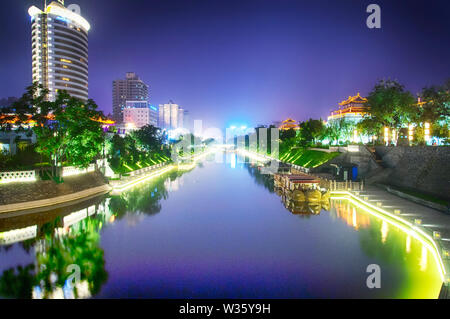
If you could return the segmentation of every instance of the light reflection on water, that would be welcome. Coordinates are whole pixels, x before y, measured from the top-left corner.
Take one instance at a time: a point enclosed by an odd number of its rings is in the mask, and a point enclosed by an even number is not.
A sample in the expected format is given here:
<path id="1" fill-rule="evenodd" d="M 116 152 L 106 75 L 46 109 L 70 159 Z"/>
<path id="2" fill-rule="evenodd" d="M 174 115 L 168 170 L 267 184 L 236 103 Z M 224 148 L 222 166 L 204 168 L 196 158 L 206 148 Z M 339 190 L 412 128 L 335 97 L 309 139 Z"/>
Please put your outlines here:
<path id="1" fill-rule="evenodd" d="M 331 200 L 329 204 L 317 207 L 293 206 L 290 200 L 274 192 L 272 176 L 260 174 L 257 165 L 242 163 L 232 154 L 231 159 L 221 164 L 206 162 L 188 173 L 171 172 L 114 197 L 102 197 L 69 207 L 46 212 L 0 219 L 0 296 L 8 298 L 78 298 L 94 297 L 207 298 L 223 297 L 252 298 L 434 298 L 438 296 L 441 283 L 434 259 L 423 244 L 389 224 L 372 216 L 344 200 Z M 381 265 L 382 288 L 370 290 L 366 286 L 366 266 L 373 263 Z M 68 279 L 67 267 L 74 264 L 81 266 L 80 280 L 74 285 Z"/>

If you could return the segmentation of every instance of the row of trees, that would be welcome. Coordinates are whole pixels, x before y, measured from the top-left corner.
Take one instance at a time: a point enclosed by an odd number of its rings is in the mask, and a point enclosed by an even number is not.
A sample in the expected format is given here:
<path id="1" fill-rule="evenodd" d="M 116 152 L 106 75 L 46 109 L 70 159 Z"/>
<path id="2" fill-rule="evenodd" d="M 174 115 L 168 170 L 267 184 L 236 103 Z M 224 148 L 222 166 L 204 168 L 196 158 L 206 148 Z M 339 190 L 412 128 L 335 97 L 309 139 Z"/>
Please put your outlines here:
<path id="1" fill-rule="evenodd" d="M 151 125 L 147 125 L 138 130 L 132 132 L 124 137 L 114 134 L 111 138 L 107 139 L 106 146 L 106 151 L 110 165 L 116 173 L 125 173 L 131 169 L 138 169 L 145 166 L 149 166 L 158 163 L 162 160 L 167 160 L 170 155 L 170 150 L 164 143 L 167 137 L 160 129 Z"/>
<path id="2" fill-rule="evenodd" d="M 79 167 L 86 167 L 96 159 L 107 157 L 112 165 L 120 171 L 125 163 L 153 162 L 152 155 L 163 152 L 162 147 L 165 137 L 158 128 L 151 126 L 145 127 L 123 138 L 115 134 L 110 139 L 102 127 L 102 121 L 106 119 L 93 100 L 83 101 L 73 97 L 64 91 L 59 91 L 55 101 L 46 101 L 48 90 L 36 83 L 29 87 L 24 95 L 10 107 L 2 109 L 0 115 L 0 128 L 5 131 L 11 130 L 13 126 L 26 127 L 33 122 L 30 132 L 35 134 L 37 142 L 33 149 L 44 159 L 49 160 L 53 177 L 59 180 L 59 168 L 63 165 L 71 165 Z"/>
<path id="3" fill-rule="evenodd" d="M 440 86 L 434 86 L 423 88 L 419 96 L 422 103 L 417 103 L 417 99 L 402 85 L 396 81 L 390 80 L 383 80 L 378 82 L 368 96 L 367 106 L 370 108 L 370 114 L 365 117 L 356 127 L 359 132 L 366 135 L 378 137 L 378 140 L 382 140 L 384 127 L 395 130 L 399 133 L 402 128 L 405 129 L 410 125 L 414 125 L 415 135 L 414 140 L 419 143 L 423 143 L 424 129 L 424 123 L 430 123 L 431 129 L 430 134 L 443 139 L 449 142 L 450 101 L 450 79 Z"/>
<path id="4" fill-rule="evenodd" d="M 356 131 L 358 137 L 363 135 L 373 137 L 373 141 L 383 142 L 384 128 L 394 129 L 397 133 L 397 139 L 402 129 L 407 132 L 409 124 L 414 126 L 414 142 L 418 144 L 424 143 L 424 123 L 430 123 L 430 135 L 444 139 L 446 143 L 450 142 L 449 128 L 450 124 L 450 78 L 446 83 L 440 86 L 425 87 L 420 94 L 421 103 L 417 103 L 417 99 L 398 82 L 391 80 L 380 80 L 368 95 L 366 104 L 370 111 L 359 123 L 343 118 L 332 120 L 326 126 L 323 120 L 310 119 L 300 123 L 300 129 L 296 131 L 292 129 L 280 132 L 280 151 L 288 150 L 295 146 L 303 146 L 320 145 L 322 141 L 327 140 L 332 144 L 337 145 L 351 142 Z"/>
<path id="5" fill-rule="evenodd" d="M 55 101 L 46 101 L 48 90 L 35 83 L 27 88 L 27 92 L 9 108 L 3 109 L 0 115 L 0 127 L 4 130 L 11 130 L 14 125 L 27 125 L 34 121 L 32 129 L 37 139 L 36 151 L 51 161 L 52 170 L 54 177 L 58 177 L 58 167 L 65 163 L 81 167 L 86 167 L 100 154 L 103 146 L 104 137 L 102 127 L 99 120 L 104 119 L 103 113 L 97 110 L 97 106 L 93 100 L 83 101 L 73 97 L 64 91 L 59 91 Z"/>

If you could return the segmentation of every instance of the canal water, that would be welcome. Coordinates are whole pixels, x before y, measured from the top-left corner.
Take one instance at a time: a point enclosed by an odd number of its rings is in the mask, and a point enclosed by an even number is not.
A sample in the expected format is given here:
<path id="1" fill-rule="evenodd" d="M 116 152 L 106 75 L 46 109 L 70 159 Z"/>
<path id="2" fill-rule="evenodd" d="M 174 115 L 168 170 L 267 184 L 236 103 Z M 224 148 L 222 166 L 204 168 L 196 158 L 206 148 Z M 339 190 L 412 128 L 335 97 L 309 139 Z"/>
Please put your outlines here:
<path id="1" fill-rule="evenodd" d="M 273 177 L 261 173 L 257 165 L 240 160 L 230 153 L 227 159 L 220 163 L 205 160 L 189 171 L 173 171 L 130 189 L 116 196 L 99 197 L 73 206 L 39 213 L 0 218 L 0 297 L 5 298 L 59 298 L 63 297 L 124 298 L 438 298 L 441 282 L 436 262 L 431 252 L 419 241 L 397 228 L 342 199 L 332 199 L 329 205 L 292 209 L 287 200 L 273 191 Z M 368 288 L 366 281 L 368 276 L 367 267 L 372 264 L 380 266 L 380 288 Z"/>

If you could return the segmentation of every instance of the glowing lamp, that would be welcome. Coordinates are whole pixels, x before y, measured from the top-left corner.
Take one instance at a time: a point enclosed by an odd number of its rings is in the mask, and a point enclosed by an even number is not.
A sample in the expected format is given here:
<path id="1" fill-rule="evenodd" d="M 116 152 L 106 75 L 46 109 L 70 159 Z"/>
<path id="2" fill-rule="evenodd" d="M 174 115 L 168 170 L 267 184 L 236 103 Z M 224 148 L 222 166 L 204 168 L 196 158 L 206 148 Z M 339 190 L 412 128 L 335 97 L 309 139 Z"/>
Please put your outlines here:
<path id="1" fill-rule="evenodd" d="M 446 249 L 443 249 L 442 252 L 443 257 L 445 258 L 449 258 L 450 256 L 450 250 Z"/>
<path id="2" fill-rule="evenodd" d="M 384 139 L 385 143 L 388 143 L 389 139 L 389 129 L 390 128 L 386 127 L 384 129 Z"/>
<path id="3" fill-rule="evenodd" d="M 436 239 L 440 239 L 441 237 L 441 233 L 438 231 L 433 231 L 433 238 Z"/>

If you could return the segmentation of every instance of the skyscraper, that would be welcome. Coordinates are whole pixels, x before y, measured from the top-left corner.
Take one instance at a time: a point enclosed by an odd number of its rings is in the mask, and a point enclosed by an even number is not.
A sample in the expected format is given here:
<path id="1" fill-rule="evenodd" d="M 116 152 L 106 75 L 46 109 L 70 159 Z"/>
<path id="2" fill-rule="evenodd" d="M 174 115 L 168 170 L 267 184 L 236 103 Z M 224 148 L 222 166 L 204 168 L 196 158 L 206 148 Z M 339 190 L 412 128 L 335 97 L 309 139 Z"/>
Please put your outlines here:
<path id="1" fill-rule="evenodd" d="M 123 110 L 126 106 L 126 101 L 144 101 L 148 102 L 148 85 L 143 82 L 135 73 L 131 72 L 126 72 L 126 79 L 119 79 L 113 81 L 113 119 L 118 123 L 123 123 Z"/>
<path id="2" fill-rule="evenodd" d="M 84 100 L 88 100 L 88 32 L 90 28 L 89 24 L 81 15 L 81 11 L 79 6 L 75 4 L 70 5 L 66 8 L 63 0 L 58 1 L 53 1 L 42 10 L 34 6 L 30 6 L 28 12 L 31 17 L 32 27 L 32 72 L 33 82 L 37 82 L 41 84 L 49 90 L 48 100 L 54 100 L 58 90 L 66 90 L 70 95 Z"/>
<path id="3" fill-rule="evenodd" d="M 163 104 L 159 105 L 159 127 L 163 129 L 168 129 L 168 130 L 172 129 L 183 128 L 183 120 L 185 112 L 184 109 L 170 100 L 167 104 Z"/>

